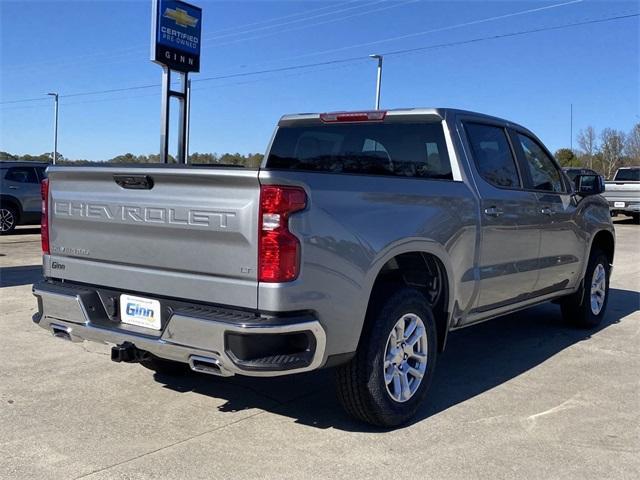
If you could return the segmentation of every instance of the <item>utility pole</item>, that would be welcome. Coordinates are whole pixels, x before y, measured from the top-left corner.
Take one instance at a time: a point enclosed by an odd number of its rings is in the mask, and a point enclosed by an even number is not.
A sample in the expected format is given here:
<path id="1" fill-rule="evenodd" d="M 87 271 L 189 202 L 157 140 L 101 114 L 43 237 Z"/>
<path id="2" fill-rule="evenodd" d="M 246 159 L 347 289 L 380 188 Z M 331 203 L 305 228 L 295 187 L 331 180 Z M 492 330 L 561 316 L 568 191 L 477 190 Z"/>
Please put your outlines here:
<path id="1" fill-rule="evenodd" d="M 58 113 L 59 97 L 58 93 L 48 93 L 48 95 L 54 97 L 54 141 L 53 160 L 53 164 L 56 165 L 57 155 L 58 130 Z"/>
<path id="2" fill-rule="evenodd" d="M 186 132 L 185 131 L 184 151 L 185 163 L 188 163 L 189 155 L 189 143 L 190 123 L 191 101 L 191 79 L 187 79 L 186 92 L 186 101 L 185 99 L 186 107 L 185 105 L 186 113 L 186 122 L 185 126 Z"/>
<path id="3" fill-rule="evenodd" d="M 573 105 L 571 102 L 570 107 L 570 147 L 572 153 L 573 151 Z"/>
<path id="4" fill-rule="evenodd" d="M 370 54 L 370 58 L 378 60 L 377 73 L 376 92 L 375 107 L 376 111 L 380 109 L 381 82 L 382 76 L 382 70 L 383 56 L 378 54 Z"/>

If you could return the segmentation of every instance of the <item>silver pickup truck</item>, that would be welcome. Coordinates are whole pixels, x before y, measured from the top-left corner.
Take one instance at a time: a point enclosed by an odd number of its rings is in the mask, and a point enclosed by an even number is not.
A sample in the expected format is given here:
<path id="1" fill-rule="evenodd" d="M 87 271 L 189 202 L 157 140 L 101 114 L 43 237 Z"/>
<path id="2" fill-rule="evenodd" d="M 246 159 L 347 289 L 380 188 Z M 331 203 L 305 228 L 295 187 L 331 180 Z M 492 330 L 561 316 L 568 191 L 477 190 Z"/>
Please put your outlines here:
<path id="1" fill-rule="evenodd" d="M 612 181 L 605 183 L 605 191 L 603 195 L 608 202 L 612 217 L 621 214 L 628 215 L 632 217 L 636 223 L 640 223 L 640 166 L 633 166 L 631 167 L 622 167 L 618 169 Z"/>
<path id="2" fill-rule="evenodd" d="M 112 344 L 112 361 L 137 362 L 161 373 L 175 373 L 187 365 L 194 371 L 217 375 L 277 376 L 336 366 L 338 396 L 348 413 L 368 423 L 391 427 L 409 420 L 427 395 L 438 355 L 445 347 L 448 332 L 550 300 L 559 302 L 566 320 L 582 328 L 599 325 L 606 308 L 615 237 L 600 176 L 582 175 L 574 188 L 535 134 L 514 123 L 476 113 L 447 109 L 406 109 L 383 111 L 288 115 L 281 118 L 260 169 L 186 165 L 50 167 L 43 187 L 42 247 L 45 280 L 32 286 L 39 305 L 33 321 L 58 337 L 73 341 L 90 340 Z"/>

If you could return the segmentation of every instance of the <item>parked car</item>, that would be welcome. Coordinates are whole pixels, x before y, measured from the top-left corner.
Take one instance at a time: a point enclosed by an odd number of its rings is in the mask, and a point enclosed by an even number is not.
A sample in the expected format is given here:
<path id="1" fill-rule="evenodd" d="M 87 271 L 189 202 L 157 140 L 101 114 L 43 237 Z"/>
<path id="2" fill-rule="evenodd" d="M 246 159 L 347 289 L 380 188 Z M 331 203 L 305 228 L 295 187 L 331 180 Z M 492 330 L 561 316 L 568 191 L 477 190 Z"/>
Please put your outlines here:
<path id="1" fill-rule="evenodd" d="M 0 234 L 4 235 L 13 231 L 17 225 L 31 225 L 40 223 L 41 209 L 41 199 L 40 186 L 41 182 L 46 176 L 45 170 L 48 165 L 47 163 L 2 161 L 0 165 Z"/>
<path id="2" fill-rule="evenodd" d="M 50 168 L 44 187 L 43 243 L 45 280 L 32 286 L 39 305 L 33 321 L 58 337 L 73 341 L 91 340 L 112 344 L 111 359 L 117 362 L 138 362 L 155 371 L 174 374 L 187 364 L 193 371 L 222 376 L 240 375 L 270 377 L 336 366 L 338 396 L 349 414 L 374 425 L 393 426 L 409 421 L 425 398 L 435 370 L 437 353 L 445 348 L 448 332 L 550 300 L 559 301 L 564 319 L 579 327 L 592 328 L 601 323 L 606 307 L 614 250 L 614 231 L 599 175 L 579 176 L 583 190 L 575 190 L 541 141 L 529 130 L 512 122 L 472 112 L 447 109 L 404 109 L 384 111 L 288 115 L 281 119 L 260 169 L 160 165 Z"/>
<path id="3" fill-rule="evenodd" d="M 612 181 L 606 182 L 604 195 L 608 202 L 612 217 L 621 214 L 631 216 L 636 223 L 640 223 L 640 166 L 632 166 L 630 167 L 623 167 L 618 169 Z"/>

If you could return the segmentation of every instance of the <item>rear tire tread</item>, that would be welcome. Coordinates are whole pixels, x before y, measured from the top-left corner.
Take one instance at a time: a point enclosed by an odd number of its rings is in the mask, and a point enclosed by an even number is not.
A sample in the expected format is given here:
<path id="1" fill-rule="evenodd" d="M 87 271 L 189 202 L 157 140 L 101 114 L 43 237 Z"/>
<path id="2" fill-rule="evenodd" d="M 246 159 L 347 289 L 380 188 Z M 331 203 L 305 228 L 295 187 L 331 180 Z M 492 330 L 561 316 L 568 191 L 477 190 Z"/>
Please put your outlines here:
<path id="1" fill-rule="evenodd" d="M 369 307 L 357 352 L 351 361 L 337 368 L 336 373 L 336 387 L 338 400 L 349 415 L 361 421 L 376 426 L 386 428 L 397 426 L 407 422 L 414 415 L 429 387 L 435 366 L 435 356 L 437 345 L 435 321 L 424 295 L 415 289 L 396 287 L 396 290 Z M 382 341 L 386 341 L 388 333 L 384 323 L 391 319 L 396 320 L 397 311 L 401 311 L 411 305 L 411 311 L 416 307 L 427 329 L 430 336 L 428 367 L 419 389 L 411 399 L 402 404 L 394 404 L 386 390 L 386 385 L 379 385 L 374 370 L 380 366 L 371 364 Z M 374 298 L 380 297 L 374 293 Z"/>

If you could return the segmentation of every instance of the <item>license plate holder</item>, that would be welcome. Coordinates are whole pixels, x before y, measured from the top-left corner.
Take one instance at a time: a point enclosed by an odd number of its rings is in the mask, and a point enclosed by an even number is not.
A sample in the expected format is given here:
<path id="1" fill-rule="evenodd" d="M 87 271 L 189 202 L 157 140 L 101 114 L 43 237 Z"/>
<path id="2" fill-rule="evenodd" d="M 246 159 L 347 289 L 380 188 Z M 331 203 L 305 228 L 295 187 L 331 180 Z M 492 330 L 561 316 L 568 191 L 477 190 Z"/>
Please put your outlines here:
<path id="1" fill-rule="evenodd" d="M 161 330 L 162 326 L 161 321 L 161 306 L 159 301 L 151 299 L 125 294 L 120 295 L 120 318 L 122 323 L 155 330 Z"/>

